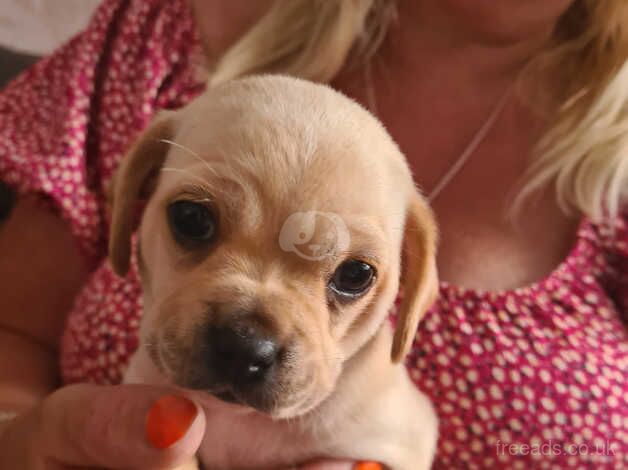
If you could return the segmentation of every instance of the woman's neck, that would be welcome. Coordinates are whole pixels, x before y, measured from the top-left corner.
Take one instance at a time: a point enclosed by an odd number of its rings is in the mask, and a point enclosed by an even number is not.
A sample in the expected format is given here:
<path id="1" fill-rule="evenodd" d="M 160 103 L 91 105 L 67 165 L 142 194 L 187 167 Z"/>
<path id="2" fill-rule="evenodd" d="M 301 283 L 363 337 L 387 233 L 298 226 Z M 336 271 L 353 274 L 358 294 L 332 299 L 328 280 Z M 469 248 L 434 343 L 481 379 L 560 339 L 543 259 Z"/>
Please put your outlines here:
<path id="1" fill-rule="evenodd" d="M 518 37 L 502 35 L 491 37 L 486 34 L 459 30 L 456 24 L 439 10 L 439 2 L 422 2 L 400 1 L 398 17 L 391 25 L 386 39 L 367 67 L 352 69 L 341 75 L 335 85 L 373 110 L 384 123 L 407 156 L 421 185 L 429 190 L 463 150 L 503 95 L 516 81 L 525 65 L 542 49 L 550 38 L 553 25 L 533 30 L 534 34 Z M 530 130 L 519 133 L 512 145 L 531 149 L 541 123 L 516 100 L 511 100 L 497 126 L 499 132 L 510 133 L 504 126 L 526 127 Z M 529 157 L 529 151 L 521 152 L 521 158 Z M 427 13 L 424 8 L 435 9 Z"/>
<path id="2" fill-rule="evenodd" d="M 522 32 L 515 19 L 511 19 L 508 25 L 488 27 L 483 27 L 480 19 L 457 18 L 451 11 L 444 11 L 445 1 L 400 1 L 397 18 L 393 20 L 384 43 L 373 61 L 374 72 L 394 78 L 395 86 L 404 85 L 406 89 L 423 89 L 427 95 L 443 98 L 448 96 L 457 103 L 466 96 L 472 97 L 480 108 L 490 107 L 507 86 L 515 82 L 522 69 L 545 48 L 551 37 L 556 23 L 549 20 L 547 24 L 539 24 Z M 481 23 L 469 27 L 468 22 Z"/>

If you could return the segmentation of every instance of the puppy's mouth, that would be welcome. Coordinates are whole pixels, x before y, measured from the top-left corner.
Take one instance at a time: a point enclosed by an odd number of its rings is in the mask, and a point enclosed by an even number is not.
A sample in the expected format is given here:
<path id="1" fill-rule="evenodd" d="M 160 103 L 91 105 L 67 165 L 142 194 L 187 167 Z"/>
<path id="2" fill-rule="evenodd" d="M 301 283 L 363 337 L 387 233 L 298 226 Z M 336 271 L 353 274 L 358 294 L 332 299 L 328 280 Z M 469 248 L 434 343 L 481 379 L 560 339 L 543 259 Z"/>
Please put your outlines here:
<path id="1" fill-rule="evenodd" d="M 275 415 L 274 409 L 268 405 L 264 406 L 260 403 L 256 401 L 250 401 L 245 398 L 240 396 L 237 392 L 229 388 L 227 388 L 217 391 L 210 391 L 206 392 L 212 397 L 222 402 L 235 407 L 243 411 L 256 412 L 271 416 Z"/>
<path id="2" fill-rule="evenodd" d="M 185 388 L 197 390 L 204 392 L 221 401 L 229 404 L 236 405 L 243 407 L 257 409 L 257 411 L 263 411 L 256 408 L 247 402 L 247 400 L 242 397 L 232 388 L 228 386 L 224 386 L 207 389 L 203 388 L 190 387 L 189 383 Z"/>
<path id="3" fill-rule="evenodd" d="M 223 390 L 225 391 L 215 392 L 211 394 L 223 402 L 225 402 L 231 404 L 244 405 L 236 396 L 234 392 L 230 390 Z"/>
<path id="4" fill-rule="evenodd" d="M 177 385 L 187 389 L 203 392 L 223 402 L 230 404 L 252 409 L 262 413 L 272 415 L 279 404 L 280 398 L 276 391 L 278 388 L 270 384 L 265 386 L 251 387 L 245 387 L 232 384 L 216 383 L 210 383 L 201 378 L 199 381 L 181 380 L 176 380 Z"/>
<path id="5" fill-rule="evenodd" d="M 287 384 L 280 380 L 254 386 L 248 386 L 236 383 L 214 382 L 208 376 L 195 372 L 186 377 L 173 377 L 172 381 L 178 386 L 185 389 L 200 392 L 229 405 L 234 406 L 242 410 L 254 411 L 268 416 L 274 419 L 289 419 L 304 415 L 313 410 L 323 399 L 314 379 L 311 374 L 307 374 L 307 380 L 304 376 L 297 384 Z M 195 368 L 191 367 L 189 372 L 193 372 Z"/>
<path id="6" fill-rule="evenodd" d="M 258 412 L 266 415 L 274 419 L 289 419 L 304 415 L 311 411 L 319 401 L 313 395 L 306 393 L 302 393 L 297 397 L 293 397 L 290 403 L 280 404 L 276 403 L 272 406 L 262 404 L 258 400 L 250 401 L 240 396 L 236 391 L 229 389 L 222 389 L 224 390 L 207 392 L 211 396 L 227 404 L 238 407 L 243 410 L 248 410 Z"/>
<path id="7" fill-rule="evenodd" d="M 220 387 L 213 389 L 208 389 L 192 387 L 188 384 L 183 385 L 178 385 L 185 389 L 197 391 L 212 399 L 216 399 L 224 403 L 238 407 L 242 409 L 247 409 L 251 411 L 266 412 L 266 411 L 258 408 L 249 403 L 235 391 L 229 387 Z"/>
<path id="8" fill-rule="evenodd" d="M 210 399 L 214 399 L 245 412 L 254 412 L 263 414 L 274 420 L 293 419 L 307 414 L 312 411 L 326 398 L 330 391 L 323 393 L 314 385 L 316 381 L 308 374 L 308 380 L 299 381 L 300 385 L 295 384 L 289 387 L 281 384 L 267 386 L 259 388 L 239 388 L 228 384 L 211 382 L 208 378 L 198 374 L 197 368 L 191 364 L 187 367 L 189 374 L 183 371 L 187 368 L 164 367 L 162 363 L 161 369 L 167 381 L 183 389 L 199 393 L 198 398 L 202 400 L 203 394 Z M 295 389 L 295 393 L 286 393 L 287 388 Z M 179 369 L 180 373 L 174 372 Z"/>

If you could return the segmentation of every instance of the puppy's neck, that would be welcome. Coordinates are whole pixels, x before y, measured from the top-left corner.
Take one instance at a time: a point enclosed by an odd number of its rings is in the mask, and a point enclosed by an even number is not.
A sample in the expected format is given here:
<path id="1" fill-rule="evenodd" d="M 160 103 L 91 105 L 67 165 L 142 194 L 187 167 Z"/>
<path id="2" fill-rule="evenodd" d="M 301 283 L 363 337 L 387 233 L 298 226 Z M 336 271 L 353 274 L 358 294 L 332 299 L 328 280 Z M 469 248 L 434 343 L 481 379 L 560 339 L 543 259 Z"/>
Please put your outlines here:
<path id="1" fill-rule="evenodd" d="M 392 330 L 387 319 L 372 338 L 371 337 L 357 353 L 345 363 L 338 385 L 338 390 L 366 385 L 371 392 L 376 393 L 375 388 L 387 388 L 394 385 L 393 375 L 398 374 L 402 369 L 400 365 L 392 362 L 391 358 L 392 338 L 393 340 Z"/>

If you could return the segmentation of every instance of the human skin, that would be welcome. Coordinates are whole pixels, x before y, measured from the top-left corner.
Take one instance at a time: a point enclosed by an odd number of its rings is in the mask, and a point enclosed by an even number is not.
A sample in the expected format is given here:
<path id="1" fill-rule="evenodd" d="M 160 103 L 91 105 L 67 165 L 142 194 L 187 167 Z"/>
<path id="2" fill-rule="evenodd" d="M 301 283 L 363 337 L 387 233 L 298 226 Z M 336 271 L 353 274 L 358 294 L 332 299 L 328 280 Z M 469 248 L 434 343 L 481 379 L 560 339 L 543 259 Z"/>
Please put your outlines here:
<path id="1" fill-rule="evenodd" d="M 561 14 L 570 6 L 572 0 L 425 0 L 419 1 L 399 0 L 399 22 L 392 25 L 384 45 L 373 60 L 372 84 L 377 104 L 377 113 L 407 156 L 418 183 L 428 193 L 456 159 L 524 65 L 544 45 Z M 514 227 L 504 219 L 504 202 L 521 177 L 534 144 L 543 128 L 543 121 L 514 98 L 509 101 L 495 127 L 458 176 L 433 204 L 440 228 L 441 237 L 438 266 L 442 280 L 478 289 L 506 289 L 530 283 L 551 271 L 565 255 L 574 238 L 576 221 L 562 214 L 549 191 L 541 195 L 536 205 L 520 215 L 525 223 Z M 15 459 L 7 468 L 20 467 L 18 451 L 42 429 L 40 404 L 58 385 L 56 374 L 56 348 L 71 301 L 85 281 L 87 272 L 65 223 L 27 199 L 21 199 L 9 221 L 0 228 L 0 275 L 5 287 L 0 318 L 0 408 L 25 412 L 13 423 L 0 425 L 0 455 L 13 454 Z M 191 0 L 209 55 L 218 55 L 263 13 L 270 2 L 251 2 L 244 0 Z M 363 69 L 342 72 L 332 85 L 368 106 Z M 75 410 L 83 405 L 74 387 L 56 392 L 54 402 Z M 319 462 L 309 469 L 336 470 L 351 468 L 349 462 Z M 111 388 L 111 396 L 124 392 Z M 16 435 L 22 446 L 15 446 Z"/>

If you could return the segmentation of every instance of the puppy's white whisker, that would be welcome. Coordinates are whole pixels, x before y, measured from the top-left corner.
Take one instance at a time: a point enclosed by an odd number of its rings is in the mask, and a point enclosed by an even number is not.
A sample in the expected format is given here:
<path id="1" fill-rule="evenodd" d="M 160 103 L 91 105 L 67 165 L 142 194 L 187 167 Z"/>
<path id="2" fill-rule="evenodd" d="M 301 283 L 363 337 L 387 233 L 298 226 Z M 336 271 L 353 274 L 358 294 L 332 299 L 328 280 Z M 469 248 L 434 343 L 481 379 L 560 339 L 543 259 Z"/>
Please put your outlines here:
<path id="1" fill-rule="evenodd" d="M 160 171 L 169 172 L 183 173 L 192 178 L 201 182 L 202 183 L 202 187 L 206 187 L 207 186 L 207 182 L 202 178 L 185 169 L 174 168 L 170 167 L 162 167 Z"/>
<path id="2" fill-rule="evenodd" d="M 193 157 L 203 164 L 203 166 L 207 168 L 212 174 L 216 174 L 215 170 L 210 166 L 208 162 L 201 157 L 198 153 L 187 147 L 183 145 L 167 139 L 160 139 L 159 141 L 170 145 L 180 149 L 189 155 Z"/>
<path id="3" fill-rule="evenodd" d="M 195 157 L 200 158 L 201 158 L 199 154 L 190 149 L 190 148 L 183 145 L 175 142 L 171 140 L 161 138 L 163 139 L 159 139 L 160 142 L 166 143 L 182 150 L 190 154 Z"/>

